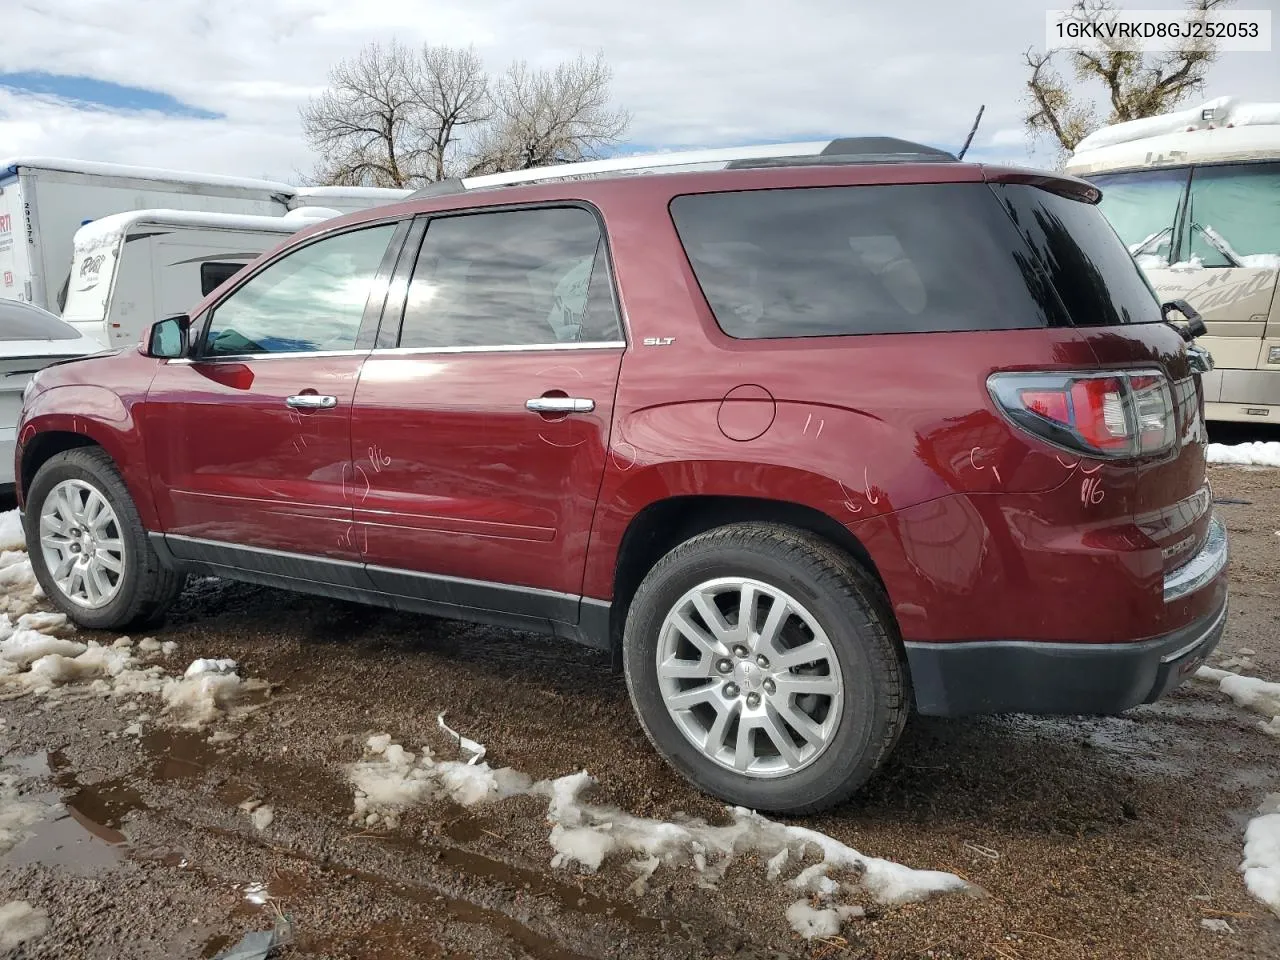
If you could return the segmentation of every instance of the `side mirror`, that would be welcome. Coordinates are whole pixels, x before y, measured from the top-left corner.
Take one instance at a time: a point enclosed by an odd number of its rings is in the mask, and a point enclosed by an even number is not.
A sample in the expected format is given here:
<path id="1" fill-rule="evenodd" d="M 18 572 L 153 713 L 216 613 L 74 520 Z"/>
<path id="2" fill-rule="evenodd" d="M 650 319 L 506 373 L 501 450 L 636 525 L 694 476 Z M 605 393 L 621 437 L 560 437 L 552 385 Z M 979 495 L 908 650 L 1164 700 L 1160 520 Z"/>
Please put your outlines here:
<path id="1" fill-rule="evenodd" d="M 1166 302 L 1160 306 L 1165 322 L 1173 324 L 1168 315 L 1173 311 L 1176 311 L 1184 316 L 1188 322 L 1186 326 L 1176 328 L 1185 341 L 1189 343 L 1206 333 L 1207 328 L 1200 314 L 1184 300 L 1179 299 Z"/>
<path id="2" fill-rule="evenodd" d="M 168 317 L 153 324 L 149 330 L 144 352 L 148 356 L 160 359 L 173 359 L 185 356 L 188 348 L 188 331 L 191 319 L 185 313 Z"/>

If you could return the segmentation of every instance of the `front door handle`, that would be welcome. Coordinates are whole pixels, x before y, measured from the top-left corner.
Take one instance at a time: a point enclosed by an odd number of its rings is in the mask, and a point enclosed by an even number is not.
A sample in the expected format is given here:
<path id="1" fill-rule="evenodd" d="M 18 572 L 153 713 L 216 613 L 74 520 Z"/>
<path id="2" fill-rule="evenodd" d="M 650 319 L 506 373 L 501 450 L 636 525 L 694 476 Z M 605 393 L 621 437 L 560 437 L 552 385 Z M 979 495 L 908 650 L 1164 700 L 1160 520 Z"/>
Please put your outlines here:
<path id="1" fill-rule="evenodd" d="M 285 402 L 290 408 L 311 410 L 324 409 L 331 409 L 337 406 L 337 397 L 329 395 L 307 394 L 288 396 Z"/>
<path id="2" fill-rule="evenodd" d="M 550 396 L 544 396 L 530 399 L 525 404 L 527 410 L 538 413 L 584 413 L 593 411 L 596 407 L 593 399 Z"/>

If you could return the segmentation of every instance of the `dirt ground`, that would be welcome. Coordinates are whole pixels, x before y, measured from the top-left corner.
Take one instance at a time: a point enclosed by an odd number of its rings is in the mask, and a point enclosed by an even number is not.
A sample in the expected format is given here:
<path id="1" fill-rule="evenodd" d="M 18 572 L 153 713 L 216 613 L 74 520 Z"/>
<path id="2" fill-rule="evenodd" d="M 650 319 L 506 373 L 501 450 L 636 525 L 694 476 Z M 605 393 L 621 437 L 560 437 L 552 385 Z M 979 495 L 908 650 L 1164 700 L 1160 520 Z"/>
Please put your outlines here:
<path id="1" fill-rule="evenodd" d="M 800 821 L 871 855 L 959 874 L 990 892 L 986 900 L 952 895 L 900 908 L 871 908 L 836 939 L 805 942 L 791 932 L 783 911 L 798 897 L 744 859 L 713 889 L 703 889 L 690 869 L 659 869 L 643 896 L 628 891 L 635 874 L 611 860 L 594 876 L 551 866 L 545 804 L 526 796 L 471 810 L 432 804 L 404 816 L 394 832 L 352 826 L 353 793 L 346 772 L 370 734 L 385 731 L 410 748 L 429 743 L 443 757 L 457 753 L 436 727 L 436 715 L 488 746 L 488 760 L 541 778 L 587 769 L 600 783 L 591 797 L 646 816 L 725 818 L 722 806 L 692 790 L 656 757 L 633 716 L 623 682 L 602 656 L 556 640 L 355 606 L 212 580 L 191 583 L 159 639 L 177 641 L 174 669 L 196 657 L 235 657 L 243 674 L 275 684 L 262 711 L 196 734 L 148 721 L 140 738 L 123 734 L 134 718 L 109 698 L 57 703 L 27 697 L 0 703 L 0 751 L 25 796 L 66 804 L 66 814 L 33 825 L 32 836 L 0 860 L 0 904 L 18 898 L 49 912 L 49 933 L 17 950 L 17 958 L 204 958 L 287 915 L 297 939 L 274 955 L 285 958 L 629 958 L 1144 958 L 1274 958 L 1280 955 L 1280 920 L 1247 894 L 1239 874 L 1243 827 L 1266 793 L 1280 790 L 1280 742 L 1208 684 L 1192 681 L 1166 700 L 1118 718 L 1045 720 L 1016 716 L 958 721 L 912 720 L 891 763 L 861 798 L 840 810 Z M 1251 648 L 1249 674 L 1280 680 L 1280 472 L 1214 468 L 1215 495 L 1219 502 L 1233 541 L 1232 606 L 1223 655 Z M 260 832 L 238 805 L 249 798 L 271 804 L 275 822 Z M 1201 928 L 1206 917 L 1228 920 L 1230 934 Z M 236 734 L 229 742 L 209 742 L 216 730 Z M 245 886 L 266 885 L 255 904 Z"/>

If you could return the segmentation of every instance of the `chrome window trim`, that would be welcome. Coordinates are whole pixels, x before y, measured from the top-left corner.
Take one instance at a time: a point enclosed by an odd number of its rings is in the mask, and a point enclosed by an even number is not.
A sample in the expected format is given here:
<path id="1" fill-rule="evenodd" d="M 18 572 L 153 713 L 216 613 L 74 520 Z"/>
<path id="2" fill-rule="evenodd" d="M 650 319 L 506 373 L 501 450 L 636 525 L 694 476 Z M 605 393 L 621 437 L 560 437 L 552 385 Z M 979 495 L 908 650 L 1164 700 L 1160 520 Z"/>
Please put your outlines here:
<path id="1" fill-rule="evenodd" d="M 229 355 L 219 355 L 211 357 L 196 357 L 169 358 L 165 363 L 182 365 L 203 364 L 212 364 L 233 362 L 242 363 L 250 361 L 275 359 L 310 358 L 364 357 L 370 353 L 370 349 L 354 350 L 336 351 L 307 351 L 267 352 L 255 354 Z"/>
<path id="2" fill-rule="evenodd" d="M 1200 550 L 1183 565 L 1168 573 L 1164 576 L 1163 599 L 1166 604 L 1183 598 L 1204 587 L 1218 576 L 1228 563 L 1229 548 L 1225 527 L 1215 515 L 1210 521 L 1205 540 Z"/>
<path id="3" fill-rule="evenodd" d="M 393 355 L 442 354 L 509 352 L 540 352 L 561 350 L 610 349 L 622 349 L 626 347 L 626 341 L 598 341 L 540 344 L 437 347 L 411 347 L 377 348 L 371 352 L 375 355 Z"/>

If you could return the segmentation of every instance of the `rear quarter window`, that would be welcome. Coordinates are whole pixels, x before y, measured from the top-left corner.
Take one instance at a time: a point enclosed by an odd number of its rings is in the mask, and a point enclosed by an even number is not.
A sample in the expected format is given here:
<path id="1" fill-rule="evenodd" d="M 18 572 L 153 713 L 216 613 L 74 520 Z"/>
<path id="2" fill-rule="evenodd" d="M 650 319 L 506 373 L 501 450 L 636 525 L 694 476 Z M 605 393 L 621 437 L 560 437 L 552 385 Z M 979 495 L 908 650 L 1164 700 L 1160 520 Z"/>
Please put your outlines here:
<path id="1" fill-rule="evenodd" d="M 1116 231 L 1097 206 L 1024 184 L 999 184 L 993 187 L 1004 203 L 1011 219 L 1045 268 L 1073 323 L 1078 326 L 1110 326 L 1163 320 L 1155 292 Z"/>
<path id="2" fill-rule="evenodd" d="M 1014 329 L 1045 327 L 1060 310 L 1030 254 L 985 183 L 962 183 L 777 189 L 677 196 L 671 203 L 671 215 L 698 282 L 721 329 L 731 337 L 747 339 Z"/>

